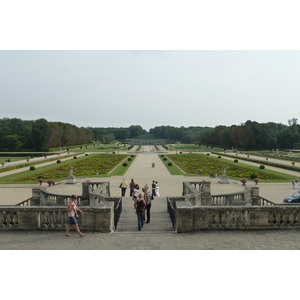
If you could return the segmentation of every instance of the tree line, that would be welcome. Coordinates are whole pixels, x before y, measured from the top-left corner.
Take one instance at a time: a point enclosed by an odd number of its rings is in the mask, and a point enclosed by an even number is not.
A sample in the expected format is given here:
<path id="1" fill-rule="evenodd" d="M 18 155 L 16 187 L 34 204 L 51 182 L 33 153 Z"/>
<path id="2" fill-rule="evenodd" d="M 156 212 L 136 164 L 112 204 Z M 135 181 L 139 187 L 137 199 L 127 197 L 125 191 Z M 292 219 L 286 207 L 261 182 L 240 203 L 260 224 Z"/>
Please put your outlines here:
<path id="1" fill-rule="evenodd" d="M 148 132 L 139 125 L 134 125 L 122 128 L 80 127 L 66 123 L 60 122 L 50 122 L 44 119 L 40 119 L 33 121 L 25 121 L 15 118 L 11 119 L 5 118 L 0 120 L 0 151 L 47 151 L 47 149 L 61 147 L 86 144 L 93 142 L 99 142 L 104 144 L 108 144 L 116 140 L 125 142 L 129 139 L 133 139 L 138 137 L 142 134 L 147 134 Z M 170 142 L 193 143 L 202 144 L 227 148 L 260 149 L 273 149 L 278 148 L 285 149 L 300 148 L 300 126 L 295 118 L 288 121 L 288 125 L 280 124 L 271 122 L 267 123 L 260 123 L 248 120 L 244 124 L 228 126 L 218 126 L 214 128 L 208 127 L 184 127 L 158 126 L 150 129 L 149 134 L 154 135 L 156 139 L 164 139 Z"/>
<path id="2" fill-rule="evenodd" d="M 0 151 L 3 152 L 14 151 L 18 152 L 39 151 L 46 151 L 50 148 L 54 148 L 78 145 L 87 144 L 94 142 L 98 142 L 107 144 L 117 140 L 125 140 L 129 138 L 135 138 L 146 132 L 140 125 L 133 125 L 128 128 L 94 128 L 90 127 L 86 128 L 76 126 L 71 124 L 60 122 L 50 122 L 44 119 L 40 119 L 33 121 L 26 121 L 16 118 L 5 118 L 0 120 Z"/>
<path id="3" fill-rule="evenodd" d="M 93 139 L 93 135 L 91 131 L 85 128 L 79 128 L 71 124 L 59 122 L 49 122 L 44 119 L 40 119 L 33 121 L 25 121 L 15 118 L 11 119 L 5 118 L 0 120 L 0 151 L 4 152 L 7 151 L 46 151 L 50 148 L 69 146 L 90 143 Z"/>
<path id="4" fill-rule="evenodd" d="M 108 144 L 116 140 L 123 142 L 125 142 L 129 139 L 133 139 L 136 138 L 142 134 L 144 134 L 148 132 L 140 126 L 138 125 L 132 125 L 133 126 L 131 126 L 127 128 L 120 127 L 122 128 L 96 128 L 88 127 L 88 128 L 93 134 L 93 136 L 94 140 L 100 142 L 104 144 Z"/>
<path id="5" fill-rule="evenodd" d="M 297 119 L 293 118 L 293 119 L 288 120 L 288 125 L 280 124 L 271 122 L 265 123 L 260 123 L 248 120 L 244 124 L 228 126 L 218 126 L 201 133 L 197 138 L 199 143 L 214 146 L 220 146 L 226 148 L 259 149 L 287 149 L 300 148 L 300 126 L 297 122 Z"/>
<path id="6" fill-rule="evenodd" d="M 175 142 L 179 141 L 180 142 L 189 144 L 190 143 L 195 143 L 199 142 L 199 138 L 200 134 L 210 129 L 210 127 L 186 127 L 188 128 L 183 127 L 163 126 L 158 126 L 154 128 L 149 130 L 149 133 L 154 135 L 156 138 L 165 139 L 169 140 L 169 142 Z"/>

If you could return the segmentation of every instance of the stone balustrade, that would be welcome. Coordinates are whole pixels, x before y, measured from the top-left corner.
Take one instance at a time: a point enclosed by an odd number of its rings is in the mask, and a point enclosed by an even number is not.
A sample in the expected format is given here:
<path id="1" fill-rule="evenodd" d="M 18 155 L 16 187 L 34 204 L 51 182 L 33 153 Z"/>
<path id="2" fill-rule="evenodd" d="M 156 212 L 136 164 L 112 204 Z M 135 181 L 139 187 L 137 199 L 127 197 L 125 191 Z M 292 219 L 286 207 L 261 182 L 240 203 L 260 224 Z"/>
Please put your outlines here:
<path id="1" fill-rule="evenodd" d="M 168 197 L 168 211 L 174 228 L 178 233 L 196 231 L 208 229 L 271 229 L 294 228 L 300 227 L 300 205 L 282 204 L 278 205 L 264 198 L 259 196 L 259 187 L 246 188 L 241 192 L 229 194 L 215 195 L 211 195 L 209 182 L 183 182 L 183 196 L 179 197 Z"/>
<path id="2" fill-rule="evenodd" d="M 300 228 L 300 206 L 282 205 L 252 206 L 194 206 L 188 202 L 183 202 L 175 202 L 174 212 L 175 216 L 174 223 L 174 229 L 179 233 L 196 231 L 208 229 L 217 229 L 221 230 L 228 229 L 252 230 L 259 229 L 275 229 L 296 228 Z"/>
<path id="3" fill-rule="evenodd" d="M 9 206 L 0 206 L 0 230 L 65 230 L 68 222 L 66 207 L 54 206 L 37 206 L 33 207 Z M 80 230 L 85 231 L 112 232 L 114 229 L 114 204 L 111 202 L 103 202 L 97 207 L 80 207 L 84 214 L 80 215 L 79 222 Z"/>
<path id="4" fill-rule="evenodd" d="M 235 193 L 227 194 L 215 195 L 211 195 L 211 183 L 208 181 L 203 181 L 201 182 L 183 182 L 183 193 L 184 201 L 189 201 L 193 206 L 202 205 L 260 205 L 261 199 L 259 195 L 259 187 L 246 187 L 243 191 Z"/>
<path id="5" fill-rule="evenodd" d="M 32 188 L 32 197 L 22 202 L 15 206 L 0 206 L 0 230 L 65 230 L 68 222 L 66 207 L 70 200 L 71 195 L 63 195 L 51 193 L 45 188 Z M 110 197 L 110 186 L 109 182 L 92 182 L 88 181 L 82 183 L 82 194 L 77 197 L 77 204 L 84 213 L 79 220 L 79 225 L 82 230 L 87 230 L 103 232 L 112 232 L 116 228 L 122 209 L 122 197 Z"/>
<path id="6" fill-rule="evenodd" d="M 213 229 L 219 230 L 230 229 L 272 229 L 295 228 L 300 227 L 300 205 L 286 204 L 278 205 L 259 196 L 259 187 L 245 188 L 242 192 L 218 195 L 211 195 L 211 182 L 203 181 L 201 182 L 184 182 L 182 196 L 168 198 L 168 211 L 174 227 L 177 233 Z M 32 198 L 26 200 L 15 206 L 0 206 L 0 230 L 64 230 L 68 222 L 66 207 L 72 195 L 57 195 L 49 192 L 43 188 L 33 188 L 32 193 Z M 83 182 L 82 187 L 82 195 L 78 197 L 78 204 L 84 213 L 79 220 L 80 229 L 88 231 L 113 232 L 117 226 L 122 209 L 122 198 L 110 196 L 110 186 L 108 182 Z"/>

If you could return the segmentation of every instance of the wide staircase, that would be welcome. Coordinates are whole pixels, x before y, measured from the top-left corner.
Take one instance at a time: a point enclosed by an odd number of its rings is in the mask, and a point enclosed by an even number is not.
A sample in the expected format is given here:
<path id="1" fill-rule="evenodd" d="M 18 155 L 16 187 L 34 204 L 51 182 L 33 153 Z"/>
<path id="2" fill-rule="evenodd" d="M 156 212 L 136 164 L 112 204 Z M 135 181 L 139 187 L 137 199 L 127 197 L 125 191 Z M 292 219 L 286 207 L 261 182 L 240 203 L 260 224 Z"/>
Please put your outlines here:
<path id="1" fill-rule="evenodd" d="M 144 223 L 143 231 L 138 231 L 138 226 L 137 217 L 133 206 L 133 202 L 132 198 L 128 197 L 123 197 L 122 202 L 122 213 L 117 226 L 116 233 L 134 233 L 132 232 L 141 233 L 155 233 L 159 232 L 166 233 L 174 233 L 173 227 L 167 211 L 167 198 L 156 198 L 152 201 L 150 219 L 150 223 Z"/>
<path id="2" fill-rule="evenodd" d="M 129 189 L 127 189 L 125 197 L 122 200 L 122 212 L 115 233 L 134 232 L 145 232 L 149 233 L 154 232 L 167 232 L 174 233 L 171 220 L 167 211 L 167 201 L 166 194 L 161 197 L 156 197 L 152 202 L 150 224 L 145 223 L 142 231 L 138 231 L 138 222 L 133 205 L 133 201 L 131 197 L 129 197 Z M 152 180 L 157 180 L 160 184 L 160 179 L 164 178 L 172 178 L 172 177 L 156 153 L 150 150 L 154 147 L 144 145 L 143 148 L 144 154 L 137 155 L 137 156 L 124 176 L 129 184 L 130 180 L 134 179 L 135 183 L 138 183 L 141 191 L 143 186 L 147 183 L 150 188 L 150 193 Z M 166 186 L 161 186 L 163 192 L 166 193 Z M 152 163 L 155 163 L 155 168 L 152 168 Z"/>

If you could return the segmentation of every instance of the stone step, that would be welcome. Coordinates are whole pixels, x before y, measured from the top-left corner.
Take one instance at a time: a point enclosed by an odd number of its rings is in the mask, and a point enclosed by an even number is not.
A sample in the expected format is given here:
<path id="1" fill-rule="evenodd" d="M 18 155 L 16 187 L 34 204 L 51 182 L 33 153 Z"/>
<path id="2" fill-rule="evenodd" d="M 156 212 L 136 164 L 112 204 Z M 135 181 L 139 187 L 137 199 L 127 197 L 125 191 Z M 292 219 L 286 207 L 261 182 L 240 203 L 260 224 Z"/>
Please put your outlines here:
<path id="1" fill-rule="evenodd" d="M 150 216 L 150 223 L 145 223 L 142 231 L 147 233 L 156 232 L 174 232 L 171 221 L 168 214 L 167 209 L 167 198 L 156 198 L 152 202 Z M 122 205 L 123 209 L 119 220 L 117 228 L 115 232 L 125 232 L 123 233 L 130 232 L 134 232 L 138 231 L 137 222 L 137 217 L 135 211 L 133 207 L 133 200 L 128 197 L 123 197 L 122 201 Z"/>

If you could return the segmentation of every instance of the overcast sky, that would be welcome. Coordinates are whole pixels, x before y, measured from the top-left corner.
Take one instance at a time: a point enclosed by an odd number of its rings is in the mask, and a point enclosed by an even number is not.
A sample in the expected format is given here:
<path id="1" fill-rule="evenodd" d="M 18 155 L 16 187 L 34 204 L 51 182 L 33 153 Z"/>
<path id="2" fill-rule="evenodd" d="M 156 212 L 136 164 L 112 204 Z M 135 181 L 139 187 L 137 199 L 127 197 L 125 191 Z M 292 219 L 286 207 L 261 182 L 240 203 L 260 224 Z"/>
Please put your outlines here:
<path id="1" fill-rule="evenodd" d="M 99 6 L 99 2 L 89 1 L 83 6 L 78 2 L 54 2 L 60 6 L 58 11 L 54 5 L 44 8 L 39 1 L 30 1 L 34 5 L 31 10 L 27 2 L 18 1 L 18 12 L 13 4 L 7 4 L 8 10 L 2 10 L 0 25 L 6 28 L 0 41 L 0 79 L 0 118 L 19 118 L 25 120 L 44 118 L 50 121 L 59 121 L 85 127 L 127 127 L 131 125 L 140 125 L 147 130 L 156 126 L 166 125 L 175 126 L 211 126 L 240 124 L 247 121 L 287 123 L 290 118 L 297 118 L 300 95 L 300 51 L 293 32 L 299 27 L 297 11 L 290 6 L 283 6 L 276 2 L 255 1 L 245 7 L 241 6 L 240 1 L 220 1 L 210 4 L 188 0 L 183 7 L 180 2 L 154 1 L 151 6 L 141 7 L 140 2 L 130 0 L 125 6 L 123 1 Z"/>
<path id="2" fill-rule="evenodd" d="M 29 120 L 44 118 L 50 121 L 61 121 L 84 127 L 127 127 L 131 125 L 140 125 L 147 130 L 159 125 L 182 126 L 210 126 L 239 124 L 249 120 L 260 122 L 275 122 L 287 124 L 287 120 L 298 116 L 297 108 L 300 97 L 300 51 L 154 51 L 84 51 L 0 51 L 0 76 L 1 118 L 18 118 Z"/>

